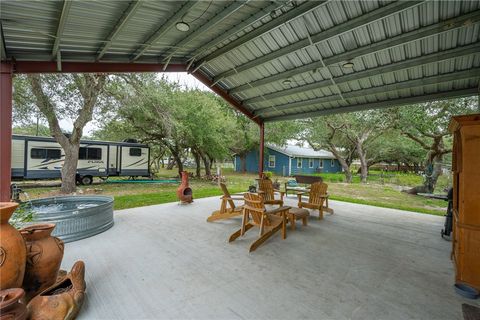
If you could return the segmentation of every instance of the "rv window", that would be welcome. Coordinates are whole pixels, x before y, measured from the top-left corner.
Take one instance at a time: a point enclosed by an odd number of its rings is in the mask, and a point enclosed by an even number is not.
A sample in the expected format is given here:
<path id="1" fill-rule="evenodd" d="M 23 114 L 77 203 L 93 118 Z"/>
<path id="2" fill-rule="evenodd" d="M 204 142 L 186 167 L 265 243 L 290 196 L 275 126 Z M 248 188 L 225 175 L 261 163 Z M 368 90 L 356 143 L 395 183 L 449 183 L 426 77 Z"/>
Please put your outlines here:
<path id="1" fill-rule="evenodd" d="M 100 148 L 94 148 L 80 147 L 79 152 L 79 160 L 101 160 L 102 158 L 102 149 Z"/>
<path id="2" fill-rule="evenodd" d="M 31 158 L 34 159 L 45 159 L 46 157 L 46 149 L 42 149 L 32 148 L 31 151 Z"/>
<path id="3" fill-rule="evenodd" d="M 36 148 L 32 148 L 31 151 L 31 158 L 34 159 L 60 159 L 61 157 L 61 151 L 58 149 L 54 149 Z"/>
<path id="4" fill-rule="evenodd" d="M 141 156 L 142 153 L 141 148 L 130 148 L 129 153 L 130 156 Z"/>
<path id="5" fill-rule="evenodd" d="M 47 159 L 60 159 L 61 157 L 61 150 L 57 149 L 47 149 Z"/>

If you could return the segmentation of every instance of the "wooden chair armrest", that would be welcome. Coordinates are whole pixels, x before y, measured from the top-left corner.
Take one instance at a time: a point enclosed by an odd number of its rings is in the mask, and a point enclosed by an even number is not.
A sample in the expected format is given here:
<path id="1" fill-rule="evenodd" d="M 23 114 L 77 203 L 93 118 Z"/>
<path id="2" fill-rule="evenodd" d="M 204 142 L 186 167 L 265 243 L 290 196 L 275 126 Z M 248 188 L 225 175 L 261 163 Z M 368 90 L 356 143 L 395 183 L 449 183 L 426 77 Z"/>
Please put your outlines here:
<path id="1" fill-rule="evenodd" d="M 240 196 L 242 197 L 246 194 L 244 193 L 249 193 L 247 192 L 237 192 L 239 193 L 234 193 L 230 195 L 233 196 Z"/>
<path id="2" fill-rule="evenodd" d="M 278 189 L 274 189 L 274 193 L 278 193 L 280 194 L 280 198 L 283 202 L 283 197 L 285 192 L 281 191 Z"/>
<path id="3" fill-rule="evenodd" d="M 239 198 L 233 197 L 223 197 L 223 199 L 230 200 L 239 201 L 243 201 L 244 199 L 243 197 Z"/>
<path id="4" fill-rule="evenodd" d="M 302 194 L 303 196 L 304 192 L 298 192 L 297 194 L 298 202 L 301 202 L 302 200 Z"/>

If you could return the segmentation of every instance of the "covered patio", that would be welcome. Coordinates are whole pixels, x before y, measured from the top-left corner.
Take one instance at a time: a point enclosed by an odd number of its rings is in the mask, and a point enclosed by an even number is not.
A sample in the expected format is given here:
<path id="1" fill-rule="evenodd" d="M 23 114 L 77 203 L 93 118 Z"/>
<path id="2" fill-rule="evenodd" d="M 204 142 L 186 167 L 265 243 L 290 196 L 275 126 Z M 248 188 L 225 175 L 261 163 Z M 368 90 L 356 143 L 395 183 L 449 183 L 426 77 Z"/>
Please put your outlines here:
<path id="1" fill-rule="evenodd" d="M 106 232 L 94 237 L 67 244 L 63 264 L 66 269 L 81 256 L 87 267 L 87 300 L 78 319 L 131 319 L 154 318 L 241 319 L 462 319 L 461 304 L 468 301 L 455 294 L 452 284 L 454 267 L 449 259 L 451 244 L 439 237 L 444 219 L 437 216 L 331 201 L 336 214 L 327 216 L 321 221 L 311 217 L 308 227 L 297 226 L 297 231 L 287 231 L 287 239 L 282 240 L 279 233 L 253 253 L 248 255 L 248 248 L 257 232 L 247 233 L 245 237 L 232 243 L 228 243 L 228 236 L 240 227 L 240 217 L 207 224 L 206 219 L 219 205 L 218 197 L 197 199 L 192 205 L 167 204 L 124 210 L 115 212 L 116 225 Z M 295 206 L 295 197 L 288 197 L 286 204 Z"/>
<path id="2" fill-rule="evenodd" d="M 187 72 L 208 86 L 240 112 L 259 125 L 260 159 L 263 159 L 264 122 L 313 117 L 330 114 L 419 103 L 442 99 L 470 96 L 479 94 L 480 58 L 480 1 L 140 1 L 1 1 L 0 20 L 0 201 L 10 201 L 12 107 L 12 78 L 17 73 L 68 73 Z M 320 221 L 312 219 L 308 227 L 300 227 L 283 241 L 278 234 L 252 254 L 247 252 L 255 231 L 229 245 L 227 239 L 240 225 L 238 218 L 209 224 L 204 221 L 219 205 L 219 198 L 206 198 L 186 207 L 173 203 L 116 212 L 116 223 L 112 230 L 91 238 L 67 244 L 63 265 L 67 270 L 75 260 L 82 259 L 86 262 L 88 296 L 79 319 L 197 318 L 248 319 L 291 319 L 304 318 L 329 319 L 462 319 L 461 303 L 466 302 L 454 293 L 454 266 L 450 260 L 451 244 L 439 237 L 444 218 L 332 201 L 335 214 Z M 296 206 L 293 197 L 286 204 Z"/>

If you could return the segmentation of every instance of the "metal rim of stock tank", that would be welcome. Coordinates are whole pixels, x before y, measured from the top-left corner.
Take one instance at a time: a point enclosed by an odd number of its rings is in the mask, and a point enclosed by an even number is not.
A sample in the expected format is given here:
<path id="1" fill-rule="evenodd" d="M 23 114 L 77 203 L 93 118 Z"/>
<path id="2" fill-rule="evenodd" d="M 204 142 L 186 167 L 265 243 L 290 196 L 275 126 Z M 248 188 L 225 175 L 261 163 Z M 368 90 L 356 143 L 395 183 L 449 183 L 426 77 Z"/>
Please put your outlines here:
<path id="1" fill-rule="evenodd" d="M 35 213 L 34 223 L 55 223 L 56 225 L 52 235 L 61 239 L 65 242 L 71 242 L 96 235 L 105 231 L 112 227 L 114 223 L 113 216 L 113 198 L 106 196 L 60 196 L 58 197 L 51 197 L 31 200 L 31 205 Z M 61 205 L 64 207 L 60 210 L 54 211 L 55 207 Z M 42 213 L 41 209 L 44 205 L 47 207 Z"/>

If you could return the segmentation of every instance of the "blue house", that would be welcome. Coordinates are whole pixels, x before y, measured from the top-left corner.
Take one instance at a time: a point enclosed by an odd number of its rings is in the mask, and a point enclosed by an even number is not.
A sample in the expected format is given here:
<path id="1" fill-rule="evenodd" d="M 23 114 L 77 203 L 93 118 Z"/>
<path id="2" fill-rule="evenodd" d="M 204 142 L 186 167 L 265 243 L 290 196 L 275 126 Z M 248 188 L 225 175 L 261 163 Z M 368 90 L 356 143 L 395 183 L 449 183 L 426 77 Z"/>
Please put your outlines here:
<path id="1" fill-rule="evenodd" d="M 287 176 L 298 174 L 308 174 L 326 172 L 342 172 L 340 163 L 336 159 L 331 152 L 323 150 L 316 151 L 310 148 L 306 148 L 293 145 L 288 145 L 284 147 L 272 145 L 265 146 L 264 163 L 264 171 L 271 171 L 278 175 Z M 258 173 L 259 155 L 259 150 L 252 150 L 243 157 L 235 154 L 234 163 L 236 172 L 243 172 Z"/>

